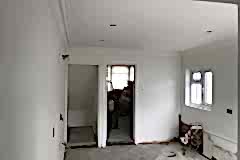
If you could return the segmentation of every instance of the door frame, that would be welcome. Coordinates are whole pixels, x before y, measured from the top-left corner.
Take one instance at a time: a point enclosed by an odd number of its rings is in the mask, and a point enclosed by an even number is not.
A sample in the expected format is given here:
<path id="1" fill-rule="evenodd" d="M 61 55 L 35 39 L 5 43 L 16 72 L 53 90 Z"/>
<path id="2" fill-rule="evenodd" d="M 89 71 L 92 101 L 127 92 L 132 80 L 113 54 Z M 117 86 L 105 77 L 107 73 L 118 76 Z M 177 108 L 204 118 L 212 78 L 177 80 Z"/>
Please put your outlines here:
<path id="1" fill-rule="evenodd" d="M 137 64 L 135 63 L 110 63 L 105 65 L 104 76 L 103 81 L 104 79 L 105 86 L 104 90 L 105 94 L 104 94 L 106 97 L 104 97 L 106 102 L 104 103 L 105 107 L 102 109 L 106 109 L 104 110 L 106 111 L 102 110 L 103 111 L 106 112 L 103 118 L 104 124 L 105 124 L 104 133 L 103 141 L 102 141 L 104 145 L 102 146 L 103 148 L 106 147 L 107 138 L 107 91 L 108 93 L 107 88 L 108 87 L 106 79 L 107 75 L 107 73 L 106 71 L 108 66 L 134 66 L 134 78 L 135 82 L 134 91 L 133 110 L 132 117 L 133 115 L 132 128 L 133 140 L 134 144 L 138 144 L 138 141 L 136 135 L 136 113 L 137 99 L 138 95 L 137 91 L 138 87 L 138 81 L 139 83 L 137 76 L 138 76 L 137 71 Z"/>
<path id="2" fill-rule="evenodd" d="M 65 99 L 64 103 L 65 101 L 64 117 L 65 121 L 64 122 L 64 143 L 67 144 L 68 142 L 68 73 L 69 63 L 65 63 L 64 70 L 64 89 Z"/>
<path id="3" fill-rule="evenodd" d="M 103 98 L 101 97 L 102 95 L 100 87 L 101 83 L 101 76 L 103 75 L 100 69 L 100 65 L 86 64 L 74 64 L 77 65 L 82 65 L 97 66 L 98 78 L 98 95 L 97 100 L 98 98 L 97 111 L 97 115 L 96 113 L 97 119 L 97 124 L 96 128 L 97 140 L 98 147 L 101 148 L 102 146 L 102 130 L 101 128 L 103 127 L 102 124 L 103 123 L 102 120 L 103 115 L 101 114 L 100 109 L 103 105 L 100 104 L 102 104 L 102 100 Z M 69 87 L 68 83 L 69 79 L 69 65 L 71 65 L 71 63 L 65 63 L 64 72 L 64 84 L 65 100 L 64 119 L 65 119 L 64 124 L 64 143 L 67 144 L 68 142 L 68 106 L 68 91 Z"/>
<path id="4" fill-rule="evenodd" d="M 98 148 L 104 148 L 106 147 L 107 135 L 107 91 L 106 74 L 107 64 L 85 64 L 88 65 L 94 65 L 98 66 L 98 105 L 97 112 L 98 110 L 97 117 L 97 140 Z M 137 134 L 136 136 L 137 131 L 136 118 L 136 112 L 138 104 L 138 85 L 139 83 L 137 70 L 139 66 L 135 63 L 123 63 L 129 65 L 134 65 L 135 67 L 135 95 L 134 99 L 133 118 L 133 131 L 134 143 L 138 145 Z M 71 64 L 75 64 L 84 65 L 84 63 L 66 63 L 65 66 L 65 111 L 64 132 L 64 141 L 67 145 L 68 135 L 68 130 L 67 132 L 68 126 L 67 128 L 68 122 L 68 66 Z M 118 63 L 110 63 L 108 65 L 115 65 Z"/>

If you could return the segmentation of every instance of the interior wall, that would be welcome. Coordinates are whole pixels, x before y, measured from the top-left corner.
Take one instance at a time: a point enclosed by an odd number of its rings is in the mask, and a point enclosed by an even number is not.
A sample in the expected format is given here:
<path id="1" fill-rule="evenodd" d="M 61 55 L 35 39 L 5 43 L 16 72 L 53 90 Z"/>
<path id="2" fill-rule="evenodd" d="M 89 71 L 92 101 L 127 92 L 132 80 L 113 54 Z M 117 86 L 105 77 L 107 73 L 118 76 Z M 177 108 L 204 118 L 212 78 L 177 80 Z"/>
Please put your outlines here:
<path id="1" fill-rule="evenodd" d="M 237 59 L 238 49 L 237 44 L 237 40 L 233 41 L 229 40 L 230 41 L 217 41 L 213 43 L 206 45 L 201 46 L 185 51 L 182 57 L 182 69 L 183 67 L 182 76 L 183 74 L 182 80 L 184 80 L 184 75 L 185 69 L 212 69 L 214 77 L 213 92 L 213 102 L 212 111 L 205 111 L 188 107 L 185 106 L 183 100 L 181 111 L 183 120 L 187 122 L 202 122 L 206 132 L 210 137 L 213 144 L 221 147 L 234 153 L 238 152 L 237 151 L 237 129 L 238 105 L 237 74 L 237 66 L 238 62 Z M 227 114 L 227 109 L 232 109 L 233 114 Z M 184 95 L 184 87 L 182 89 L 182 95 Z M 184 96 L 180 99 L 184 100 Z M 184 86 L 184 81 L 182 84 Z"/>
<path id="2" fill-rule="evenodd" d="M 9 127 L 8 126 L 8 111 L 7 103 L 8 88 L 7 90 L 8 82 L 9 72 L 7 72 L 7 58 L 6 51 L 5 53 L 3 49 L 2 51 L 4 45 L 2 40 L 0 37 L 0 46 L 1 50 L 0 55 L 0 94 L 0 135 L 0 159 L 4 160 L 8 160 L 8 138 L 9 140 L 8 131 Z M 2 15 L 1 8 L 2 2 L 0 2 L 0 20 Z M 0 31 L 0 35 L 3 35 L 3 33 L 1 29 Z"/>
<path id="3" fill-rule="evenodd" d="M 63 137 L 63 123 L 59 121 L 59 114 L 64 112 L 64 65 L 59 58 L 59 54 L 65 48 L 65 44 L 62 32 L 54 16 L 57 15 L 51 8 L 52 7 L 48 0 L 9 0 L 0 2 L 0 18 L 1 24 L 0 35 L 0 46 L 1 50 L 0 55 L 0 118 L 0 160 L 49 160 L 58 160 L 63 159 L 63 151 L 60 144 Z M 52 133 L 54 127 L 55 129 L 55 138 L 52 138 Z M 54 0 L 50 3 L 58 2 Z M 56 3 L 54 6 L 58 6 Z"/>
<path id="4" fill-rule="evenodd" d="M 238 44 L 237 42 L 238 46 L 238 108 L 240 105 L 240 96 L 239 92 L 240 88 L 239 89 L 240 85 L 240 48 L 239 50 L 240 46 L 239 48 L 240 44 L 240 31 L 239 33 L 240 29 L 240 8 L 238 5 Z M 240 140 L 240 116 L 238 116 L 238 151 L 237 158 L 240 159 L 240 142 L 239 144 Z M 238 115 L 240 115 L 240 109 L 238 109 Z"/>
<path id="5" fill-rule="evenodd" d="M 7 142 L 9 138 L 8 135 L 8 117 L 7 98 L 8 92 L 7 85 L 8 87 L 8 82 L 7 80 L 9 76 L 9 72 L 7 70 L 7 59 L 6 47 L 4 47 L 6 43 L 3 36 L 4 34 L 4 30 L 5 29 L 0 29 L 0 39 L 0 49 L 1 47 L 0 56 L 0 101 L 0 146 L 0 159 L 4 160 L 8 160 L 8 142 Z M 3 22 L 3 21 L 6 17 L 4 15 L 5 11 L 3 9 L 4 5 L 6 5 L 6 2 L 2 1 L 0 1 L 0 21 Z M 1 28 L 2 28 L 3 25 L 1 23 Z"/>
<path id="6" fill-rule="evenodd" d="M 178 130 L 178 115 L 180 112 L 180 73 L 180 59 L 178 55 L 166 56 L 160 56 L 158 52 L 139 50 L 128 50 L 108 48 L 98 47 L 88 47 L 84 48 L 73 48 L 69 51 L 70 55 L 70 59 L 69 63 L 74 64 L 84 64 L 99 65 L 103 66 L 103 74 L 107 64 L 136 64 L 136 96 L 135 119 L 135 139 L 136 143 L 158 141 L 165 141 L 177 136 Z M 106 114 L 102 114 L 103 118 L 102 124 L 106 126 L 106 121 Z M 104 113 L 104 106 L 106 106 L 106 102 L 104 100 L 102 110 L 99 111 Z M 106 135 L 106 127 L 105 128 L 102 134 Z M 105 86 L 98 86 L 101 87 L 106 89 Z M 101 85 L 105 85 L 106 81 Z"/>
<path id="7" fill-rule="evenodd" d="M 87 126 L 95 126 L 97 118 L 97 109 L 98 87 L 98 71 L 97 66 L 91 65 L 69 65 L 69 79 L 68 77 L 69 82 L 68 97 L 69 95 L 68 122 L 68 126 L 72 127 Z"/>

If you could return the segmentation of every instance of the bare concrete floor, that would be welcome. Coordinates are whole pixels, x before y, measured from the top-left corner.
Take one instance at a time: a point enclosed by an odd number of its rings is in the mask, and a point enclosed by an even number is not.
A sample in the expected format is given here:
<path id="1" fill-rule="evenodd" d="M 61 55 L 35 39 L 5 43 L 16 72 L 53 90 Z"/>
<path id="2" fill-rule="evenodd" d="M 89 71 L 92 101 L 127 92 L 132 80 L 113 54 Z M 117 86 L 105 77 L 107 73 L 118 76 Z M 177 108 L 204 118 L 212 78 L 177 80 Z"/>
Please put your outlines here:
<path id="1" fill-rule="evenodd" d="M 119 129 L 112 129 L 110 133 L 110 138 L 109 136 L 108 142 L 130 142 L 132 141 L 130 137 L 130 120 L 129 116 L 124 116 L 126 117 L 119 117 Z"/>
<path id="2" fill-rule="evenodd" d="M 66 155 L 65 160 L 208 160 L 194 151 L 188 150 L 187 151 L 185 157 L 182 153 L 182 146 L 177 143 L 172 143 L 168 145 L 162 145 L 156 144 L 152 145 L 140 145 L 134 146 L 136 145 L 122 146 L 111 146 L 104 149 L 93 148 L 89 148 L 75 149 L 68 151 Z M 174 157 L 168 157 L 169 155 L 173 155 L 174 152 L 177 155 Z"/>
<path id="3" fill-rule="evenodd" d="M 92 128 L 91 126 L 87 126 L 85 127 L 80 127 L 70 128 L 69 135 L 69 140 L 68 145 L 71 146 L 77 146 L 88 145 L 92 145 L 96 144 L 94 137 L 94 133 Z"/>

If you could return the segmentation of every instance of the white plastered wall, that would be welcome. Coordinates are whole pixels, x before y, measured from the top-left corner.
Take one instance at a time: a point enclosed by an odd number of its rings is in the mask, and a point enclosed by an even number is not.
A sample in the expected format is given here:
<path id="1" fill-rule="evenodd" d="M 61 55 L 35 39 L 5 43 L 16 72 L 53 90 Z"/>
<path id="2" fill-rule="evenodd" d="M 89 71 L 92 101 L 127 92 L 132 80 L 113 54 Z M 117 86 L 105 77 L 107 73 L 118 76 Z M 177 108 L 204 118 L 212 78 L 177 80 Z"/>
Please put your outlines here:
<path id="1" fill-rule="evenodd" d="M 63 137 L 63 124 L 59 119 L 59 114 L 64 112 L 64 63 L 61 62 L 59 54 L 65 49 L 64 35 L 57 18 L 59 13 L 57 1 L 53 0 L 8 0 L 6 1 L 0 1 L 0 16 L 1 26 L 0 46 L 1 50 L 0 55 L 0 70 L 1 74 L 0 81 L 0 129 L 0 160 L 58 160 L 63 159 L 63 149 L 61 145 Z M 55 138 L 52 137 L 52 128 L 55 128 Z"/>
<path id="2" fill-rule="evenodd" d="M 84 64 L 99 65 L 99 115 L 99 133 L 98 137 L 102 148 L 105 147 L 107 130 L 107 125 L 106 121 L 107 117 L 106 112 L 107 111 L 106 104 L 106 93 L 105 82 L 106 66 L 109 64 L 132 64 L 136 65 L 136 91 L 135 122 L 134 131 L 135 129 L 135 143 L 169 140 L 178 135 L 178 115 L 180 112 L 180 71 L 180 59 L 178 55 L 164 55 L 158 52 L 138 50 L 127 50 L 110 48 L 96 47 L 84 47 L 80 48 L 73 48 L 69 50 L 70 56 L 69 64 Z"/>
<path id="3" fill-rule="evenodd" d="M 181 110 L 183 121 L 188 122 L 202 122 L 204 127 L 205 135 L 205 145 L 215 145 L 233 153 L 237 153 L 237 130 L 238 106 L 237 75 L 238 77 L 237 68 L 238 63 L 237 58 L 238 51 L 237 44 L 237 40 L 230 40 L 228 41 L 217 41 L 210 44 L 201 46 L 188 50 L 183 53 L 182 60 L 182 75 L 184 75 L 185 69 L 191 69 L 195 70 L 202 69 L 211 69 L 214 75 L 214 79 L 213 102 L 212 111 L 205 111 L 184 106 L 184 101 L 182 101 L 182 106 Z M 206 146 L 205 153 L 210 159 L 212 155 L 215 154 L 212 147 Z M 232 109 L 233 114 L 227 114 L 227 109 Z M 181 95 L 184 95 L 184 87 L 182 87 Z M 180 99 L 184 100 L 184 96 Z M 208 142 L 210 137 L 211 141 Z M 184 76 L 182 78 L 184 81 Z"/>
<path id="4" fill-rule="evenodd" d="M 95 129 L 97 114 L 97 101 L 98 93 L 97 95 L 98 89 L 98 70 L 97 66 L 93 65 L 69 65 L 68 71 L 69 73 L 68 82 L 69 80 L 68 91 L 68 126 L 71 127 L 89 126 L 93 126 Z"/>

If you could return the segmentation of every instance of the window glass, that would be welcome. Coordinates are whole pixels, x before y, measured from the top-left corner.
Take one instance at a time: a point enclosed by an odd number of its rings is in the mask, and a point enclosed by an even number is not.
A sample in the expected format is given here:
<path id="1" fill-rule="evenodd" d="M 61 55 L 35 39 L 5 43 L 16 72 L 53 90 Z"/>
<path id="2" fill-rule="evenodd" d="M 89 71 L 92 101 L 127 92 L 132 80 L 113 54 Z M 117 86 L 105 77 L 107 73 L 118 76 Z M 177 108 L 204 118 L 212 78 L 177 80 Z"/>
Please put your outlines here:
<path id="1" fill-rule="evenodd" d="M 111 66 L 108 66 L 107 69 L 107 80 L 110 81 L 111 79 Z"/>
<path id="2" fill-rule="evenodd" d="M 196 84 L 192 84 L 191 87 L 191 103 L 196 104 L 201 104 L 202 102 L 202 85 L 199 83 L 194 83 Z"/>
<path id="3" fill-rule="evenodd" d="M 185 72 L 185 104 L 186 106 L 190 106 L 190 70 L 187 69 Z"/>
<path id="4" fill-rule="evenodd" d="M 200 81 L 202 77 L 201 74 L 201 72 L 195 72 L 197 73 L 193 73 L 193 80 L 196 81 Z"/>
<path id="5" fill-rule="evenodd" d="M 134 81 L 135 75 L 134 67 L 132 65 L 130 68 L 130 81 Z"/>
<path id="6" fill-rule="evenodd" d="M 213 84 L 213 73 L 211 72 L 205 72 L 205 76 L 204 80 L 205 80 L 204 86 L 205 84 L 204 89 L 205 94 L 204 95 L 205 103 L 209 105 L 211 105 L 213 100 L 212 96 Z"/>
<path id="7" fill-rule="evenodd" d="M 106 76 L 107 84 L 107 89 L 108 91 L 112 91 L 113 87 L 112 89 L 111 80 L 111 66 L 108 66 L 107 69 L 107 78 Z"/>
<path id="8" fill-rule="evenodd" d="M 129 71 L 127 66 L 113 66 L 112 69 L 112 73 L 115 74 L 128 74 Z"/>
<path id="9" fill-rule="evenodd" d="M 122 88 L 127 87 L 129 78 L 129 70 L 127 66 L 113 66 L 112 69 L 112 84 L 114 89 L 124 89 Z"/>

